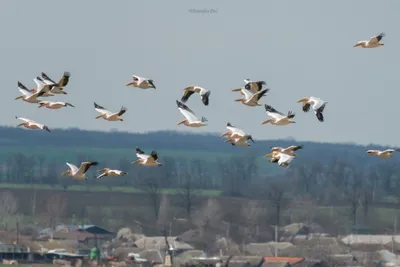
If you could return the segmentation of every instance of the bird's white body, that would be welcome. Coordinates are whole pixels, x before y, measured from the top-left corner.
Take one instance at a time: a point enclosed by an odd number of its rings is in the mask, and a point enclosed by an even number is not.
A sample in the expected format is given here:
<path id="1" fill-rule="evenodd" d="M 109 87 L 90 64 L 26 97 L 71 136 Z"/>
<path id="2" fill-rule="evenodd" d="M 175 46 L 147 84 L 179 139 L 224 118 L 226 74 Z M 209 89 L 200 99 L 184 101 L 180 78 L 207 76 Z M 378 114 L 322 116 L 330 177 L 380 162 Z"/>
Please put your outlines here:
<path id="1" fill-rule="evenodd" d="M 120 111 L 116 112 L 111 112 L 107 110 L 103 107 L 99 106 L 100 105 L 95 104 L 95 110 L 101 114 L 102 115 L 97 116 L 96 119 L 103 118 L 104 120 L 111 121 L 123 121 L 122 117 L 120 116 L 126 112 L 126 108 L 122 107 Z"/>
<path id="2" fill-rule="evenodd" d="M 254 94 L 262 90 L 262 85 L 263 85 L 267 84 L 263 81 L 252 81 L 249 79 L 245 79 L 244 82 L 245 82 L 245 86 L 247 86 L 247 88 L 250 92 Z"/>
<path id="3" fill-rule="evenodd" d="M 392 153 L 396 151 L 398 151 L 399 150 L 388 149 L 383 151 L 377 150 L 367 150 L 367 152 L 369 155 L 373 155 L 378 157 L 381 158 L 390 158 L 392 157 Z"/>
<path id="4" fill-rule="evenodd" d="M 156 89 L 154 85 L 152 80 L 147 78 L 141 77 L 136 75 L 132 75 L 132 77 L 133 81 L 127 84 L 126 86 L 133 86 L 142 89 L 149 89 L 151 88 Z"/>
<path id="5" fill-rule="evenodd" d="M 253 107 L 256 106 L 260 106 L 262 105 L 258 103 L 259 99 L 269 90 L 265 89 L 253 94 L 252 92 L 244 88 L 241 88 L 241 94 L 245 97 L 242 99 L 238 99 L 235 101 L 239 101 L 241 102 L 245 105 Z"/>
<path id="6" fill-rule="evenodd" d="M 15 116 L 17 117 L 15 118 L 23 121 L 23 123 L 19 124 L 18 127 L 23 126 L 26 128 L 31 129 L 39 129 L 43 130 L 50 131 L 46 125 L 42 124 L 39 123 L 33 120 Z"/>
<path id="7" fill-rule="evenodd" d="M 292 156 L 296 156 L 297 155 L 293 152 L 295 151 L 302 148 L 302 146 L 290 146 L 286 148 L 278 147 L 272 147 L 271 150 L 273 152 L 278 152 Z M 268 156 L 267 154 L 266 156 Z"/>
<path id="8" fill-rule="evenodd" d="M 42 96 L 43 97 L 47 97 L 56 95 L 51 92 L 51 88 L 52 86 L 48 84 L 44 83 L 44 81 L 39 77 L 37 77 L 33 79 L 36 84 L 37 87 L 34 89 L 32 89 L 33 94 L 34 93 L 37 93 L 41 91 L 43 91 L 44 92 Z"/>
<path id="9" fill-rule="evenodd" d="M 181 99 L 181 102 L 185 104 L 192 94 L 197 93 L 199 94 L 202 101 L 204 105 L 208 106 L 209 100 L 210 90 L 208 90 L 202 87 L 198 86 L 189 86 L 184 89 L 184 94 Z"/>
<path id="10" fill-rule="evenodd" d="M 16 100 L 21 99 L 26 102 L 31 103 L 39 103 L 40 101 L 38 98 L 39 92 L 33 93 L 28 90 L 22 83 L 18 83 L 18 89 L 22 95 L 14 99 Z"/>
<path id="11" fill-rule="evenodd" d="M 222 135 L 223 136 L 227 136 L 231 138 L 236 138 L 245 136 L 246 134 L 242 129 L 235 127 L 231 125 L 226 127 L 228 131 L 228 132 Z"/>
<path id="12" fill-rule="evenodd" d="M 40 101 L 39 104 L 39 108 L 41 107 L 45 107 L 49 109 L 59 109 L 65 107 L 70 106 L 74 107 L 70 104 L 65 102 L 61 102 L 45 101 Z"/>
<path id="13" fill-rule="evenodd" d="M 313 110 L 319 121 L 323 122 L 324 121 L 323 112 L 327 103 L 329 103 L 319 98 L 312 96 L 311 97 L 307 97 L 300 100 L 297 102 L 302 102 L 303 104 L 302 108 L 304 112 L 308 112 L 310 108 L 310 106 Z"/>
<path id="14" fill-rule="evenodd" d="M 231 142 L 230 143 L 236 146 L 251 146 L 251 144 L 249 144 L 248 139 L 247 140 L 246 136 L 241 136 L 243 137 L 234 137 L 236 138 L 229 137 L 229 139 L 225 141 L 227 142 Z"/>
<path id="15" fill-rule="evenodd" d="M 382 43 L 380 43 L 381 39 L 386 35 L 383 33 L 380 34 L 372 37 L 368 40 L 365 40 L 357 42 L 353 47 L 355 47 L 359 46 L 363 48 L 375 48 L 385 45 Z"/>
<path id="16" fill-rule="evenodd" d="M 296 156 L 285 154 L 287 153 L 282 153 L 277 151 L 273 151 L 273 152 L 263 157 L 267 157 L 271 156 L 271 158 L 270 162 L 274 163 L 278 163 L 278 165 L 285 167 L 289 166 L 289 165 L 293 160 L 295 157 Z"/>
<path id="17" fill-rule="evenodd" d="M 86 173 L 91 166 L 96 165 L 97 165 L 97 162 L 82 162 L 80 168 L 79 168 L 73 164 L 67 162 L 66 164 L 68 165 L 69 169 L 67 172 L 62 173 L 62 175 L 67 175 L 77 180 L 87 180 Z"/>
<path id="18" fill-rule="evenodd" d="M 96 179 L 100 179 L 101 177 L 108 176 L 123 176 L 127 174 L 127 173 L 120 170 L 105 168 L 103 169 L 98 171 L 98 172 L 102 172 L 102 174 L 100 174 L 100 175 L 96 177 Z"/>
<path id="19" fill-rule="evenodd" d="M 41 81 L 50 88 L 50 92 L 53 94 L 67 94 L 64 90 L 64 86 L 68 85 L 70 74 L 69 72 L 64 72 L 63 76 L 61 78 L 58 83 L 57 83 L 49 77 L 49 76 L 42 72 L 42 77 Z"/>
<path id="20" fill-rule="evenodd" d="M 207 126 L 207 124 L 205 123 L 207 120 L 207 119 L 203 117 L 200 119 L 196 116 L 194 112 L 191 110 L 185 105 L 184 104 L 177 101 L 178 105 L 178 108 L 181 113 L 186 119 L 187 120 L 182 121 L 177 124 L 178 125 L 182 124 L 189 127 L 200 127 Z"/>
<path id="21" fill-rule="evenodd" d="M 290 119 L 286 116 L 282 115 L 278 113 L 270 112 L 266 112 L 269 117 L 271 117 L 270 122 L 273 125 L 283 126 L 284 125 L 288 125 L 292 123 L 291 119 Z"/>
<path id="22" fill-rule="evenodd" d="M 157 153 L 154 151 L 149 155 L 146 154 L 138 148 L 136 148 L 136 155 L 138 158 L 139 159 L 135 161 L 130 164 L 139 164 L 143 166 L 153 167 L 157 166 L 161 166 L 162 164 L 157 161 L 158 157 Z"/>

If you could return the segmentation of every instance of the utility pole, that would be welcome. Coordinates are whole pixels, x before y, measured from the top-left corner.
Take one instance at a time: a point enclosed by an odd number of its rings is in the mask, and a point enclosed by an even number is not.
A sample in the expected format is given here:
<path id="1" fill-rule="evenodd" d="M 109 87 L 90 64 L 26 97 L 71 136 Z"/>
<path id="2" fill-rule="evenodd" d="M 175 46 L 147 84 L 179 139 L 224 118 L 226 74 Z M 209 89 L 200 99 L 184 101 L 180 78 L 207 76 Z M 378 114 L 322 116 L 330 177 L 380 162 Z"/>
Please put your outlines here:
<path id="1" fill-rule="evenodd" d="M 275 226 L 275 247 L 274 245 L 275 251 L 275 257 L 278 257 L 277 247 L 278 237 L 278 229 L 276 224 Z"/>
<path id="2" fill-rule="evenodd" d="M 171 238 L 172 234 L 172 220 L 170 220 L 169 227 L 169 235 Z"/>
<path id="3" fill-rule="evenodd" d="M 16 243 L 18 246 L 19 242 L 19 223 L 17 219 L 16 224 L 16 230 L 17 234 L 16 239 Z"/>

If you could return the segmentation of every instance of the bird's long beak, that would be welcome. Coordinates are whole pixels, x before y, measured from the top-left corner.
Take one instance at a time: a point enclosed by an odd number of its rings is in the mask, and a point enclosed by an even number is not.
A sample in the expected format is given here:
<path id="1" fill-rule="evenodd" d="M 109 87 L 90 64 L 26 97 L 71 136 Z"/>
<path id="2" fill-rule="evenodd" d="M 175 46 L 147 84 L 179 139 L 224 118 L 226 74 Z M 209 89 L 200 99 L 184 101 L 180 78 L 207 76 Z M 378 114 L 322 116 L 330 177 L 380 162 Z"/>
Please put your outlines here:
<path id="1" fill-rule="evenodd" d="M 237 92 L 241 91 L 241 88 L 236 89 L 232 90 L 232 92 Z"/>
<path id="2" fill-rule="evenodd" d="M 182 121 L 176 124 L 178 125 L 182 124 L 187 120 L 183 120 L 185 121 Z"/>
<path id="3" fill-rule="evenodd" d="M 262 124 L 266 124 L 270 122 L 270 120 L 267 120 L 261 123 Z"/>
<path id="4" fill-rule="evenodd" d="M 131 83 L 126 84 L 126 86 L 133 86 L 134 84 L 134 82 L 129 82 Z"/>
<path id="5" fill-rule="evenodd" d="M 63 91 L 62 92 L 63 94 L 67 94 L 67 92 Z"/>
<path id="6" fill-rule="evenodd" d="M 66 175 L 70 172 L 67 171 L 65 172 L 64 172 L 60 175 Z"/>
<path id="7" fill-rule="evenodd" d="M 242 99 L 237 99 L 234 101 L 241 102 L 242 102 Z"/>
<path id="8" fill-rule="evenodd" d="M 101 170 L 97 170 L 97 172 L 104 172 L 104 169 L 99 169 Z"/>
<path id="9" fill-rule="evenodd" d="M 229 134 L 229 132 L 227 132 L 225 133 L 220 135 L 220 137 L 228 136 Z"/>
<path id="10" fill-rule="evenodd" d="M 353 46 L 354 47 L 356 47 L 361 45 L 361 43 L 358 43 Z"/>
<path id="11" fill-rule="evenodd" d="M 23 126 L 24 124 L 25 123 L 20 123 L 22 124 L 17 125 L 17 127 Z"/>
<path id="12" fill-rule="evenodd" d="M 19 96 L 14 99 L 16 100 L 24 98 L 22 97 L 24 96 Z"/>
<path id="13" fill-rule="evenodd" d="M 98 119 L 102 117 L 104 115 L 100 115 L 95 118 L 96 119 Z"/>
<path id="14" fill-rule="evenodd" d="M 270 154 L 267 154 L 263 157 L 266 158 L 273 156 L 272 155 L 272 153 L 268 153 Z"/>
<path id="15" fill-rule="evenodd" d="M 302 99 L 297 101 L 297 103 L 304 102 L 308 100 L 305 98 Z"/>

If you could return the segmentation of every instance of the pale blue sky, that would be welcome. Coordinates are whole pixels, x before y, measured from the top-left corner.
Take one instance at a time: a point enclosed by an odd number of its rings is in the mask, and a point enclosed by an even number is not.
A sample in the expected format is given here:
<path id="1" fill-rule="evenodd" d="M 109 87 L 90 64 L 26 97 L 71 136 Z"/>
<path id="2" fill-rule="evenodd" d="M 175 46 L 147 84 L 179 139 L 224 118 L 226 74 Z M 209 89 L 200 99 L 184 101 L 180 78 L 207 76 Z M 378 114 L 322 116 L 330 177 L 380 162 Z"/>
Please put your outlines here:
<path id="1" fill-rule="evenodd" d="M 30 118 L 54 128 L 78 127 L 84 129 L 108 131 L 113 128 L 121 131 L 140 132 L 160 130 L 172 130 L 196 132 L 223 132 L 228 121 L 252 134 L 255 139 L 272 139 L 291 136 L 299 140 L 368 143 L 399 145 L 397 111 L 400 77 L 400 62 L 398 49 L 400 45 L 399 18 L 400 0 L 349 0 L 329 1 L 313 0 L 291 1 L 280 0 L 268 1 L 132 1 L 71 0 L 67 1 L 10 1 L 3 1 L 0 9 L 1 51 L 0 70 L 2 74 L 2 125 L 17 125 L 14 115 Z M 77 107 L 58 110 L 39 109 L 33 104 L 13 100 L 19 93 L 16 86 L 18 80 L 30 88 L 34 87 L 33 78 L 43 71 L 56 80 L 66 71 L 71 71 L 71 78 L 66 90 L 69 94 L 50 99 L 70 102 Z M 259 124 L 267 118 L 263 107 L 248 107 L 233 101 L 240 95 L 230 91 L 241 86 L 245 78 L 266 81 L 271 90 L 262 101 L 285 113 L 289 110 L 296 112 L 296 124 L 283 127 Z M 186 104 L 199 115 L 209 118 L 209 126 L 199 129 L 175 125 L 183 119 L 174 101 L 180 98 L 184 88 L 192 83 L 212 90 L 209 107 L 203 106 L 198 95 L 193 95 Z M 328 101 L 324 123 L 319 123 L 313 113 L 303 113 L 297 100 L 312 95 Z M 93 101 L 113 111 L 125 105 L 128 109 L 123 122 L 111 122 L 93 119 L 98 115 L 93 106 Z M 382 31 L 386 33 L 385 46 L 377 49 L 352 48 L 357 41 L 366 39 Z M 143 90 L 125 86 L 131 79 L 132 74 L 152 78 L 157 90 Z M 214 9 L 218 12 L 206 14 L 189 13 L 188 9 Z"/>

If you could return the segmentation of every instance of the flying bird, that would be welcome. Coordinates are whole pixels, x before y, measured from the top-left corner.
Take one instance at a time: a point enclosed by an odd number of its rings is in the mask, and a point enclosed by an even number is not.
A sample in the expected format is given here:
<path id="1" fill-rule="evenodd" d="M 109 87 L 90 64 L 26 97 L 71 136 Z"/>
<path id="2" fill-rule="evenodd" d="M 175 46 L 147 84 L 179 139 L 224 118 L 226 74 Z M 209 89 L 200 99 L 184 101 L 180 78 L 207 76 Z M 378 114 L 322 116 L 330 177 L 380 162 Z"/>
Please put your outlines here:
<path id="1" fill-rule="evenodd" d="M 44 130 L 50 132 L 49 128 L 46 125 L 38 123 L 38 122 L 28 119 L 16 116 L 15 117 L 15 118 L 23 121 L 23 123 L 21 123 L 16 127 L 24 126 L 25 128 L 32 129 L 39 129 Z"/>
<path id="2" fill-rule="evenodd" d="M 392 157 L 392 153 L 396 151 L 396 152 L 400 152 L 400 149 L 388 149 L 383 151 L 379 150 L 367 150 L 367 152 L 369 155 L 373 155 L 378 157 L 381 158 L 390 158 Z"/>
<path id="3" fill-rule="evenodd" d="M 290 146 L 286 148 L 278 147 L 271 147 L 271 152 L 275 152 L 274 151 L 290 155 L 292 156 L 296 156 L 297 155 L 293 152 L 296 151 L 303 148 L 304 147 L 300 145 L 298 146 Z M 263 157 L 266 157 L 270 154 L 268 154 Z"/>
<path id="4" fill-rule="evenodd" d="M 21 99 L 26 102 L 31 103 L 38 103 L 41 101 L 37 99 L 37 98 L 42 96 L 44 93 L 43 91 L 39 92 L 33 93 L 24 85 L 20 82 L 18 82 L 18 90 L 21 92 L 22 96 L 19 96 L 14 99 L 16 100 Z"/>
<path id="5" fill-rule="evenodd" d="M 226 142 L 230 142 L 233 146 L 251 146 L 251 144 L 249 144 L 249 141 L 252 141 L 254 144 L 254 141 L 251 135 L 243 135 L 245 136 L 237 137 L 233 137 L 235 138 L 230 137 L 229 136 L 227 140 L 225 140 L 225 144 Z"/>
<path id="6" fill-rule="evenodd" d="M 51 93 L 51 90 L 52 86 L 44 83 L 44 81 L 39 77 L 37 77 L 33 79 L 36 84 L 37 87 L 30 90 L 33 93 L 43 92 L 41 96 L 44 97 L 54 96 L 56 94 Z"/>
<path id="7" fill-rule="evenodd" d="M 153 80 L 141 77 L 134 75 L 132 75 L 132 77 L 133 81 L 125 85 L 128 86 L 133 86 L 142 89 L 147 89 L 152 88 L 156 89 L 155 85 L 154 84 Z"/>
<path id="8" fill-rule="evenodd" d="M 98 165 L 98 162 L 82 162 L 79 169 L 74 165 L 70 163 L 67 162 L 66 164 L 68 165 L 69 169 L 68 171 L 62 173 L 61 175 L 67 175 L 77 180 L 88 180 L 88 179 L 85 174 L 89 169 L 91 166 L 95 166 Z"/>
<path id="9" fill-rule="evenodd" d="M 70 72 L 65 71 L 63 74 L 63 75 L 57 83 L 53 80 L 45 73 L 43 72 L 41 73 L 43 80 L 44 83 L 51 86 L 51 93 L 56 94 L 68 94 L 64 91 L 64 87 L 69 83 L 70 75 L 71 77 Z"/>
<path id="10" fill-rule="evenodd" d="M 97 116 L 96 119 L 102 118 L 109 121 L 122 121 L 124 120 L 120 117 L 128 110 L 124 107 L 123 106 L 120 110 L 120 111 L 113 113 L 107 110 L 103 107 L 95 103 L 94 104 L 95 110 L 99 112 L 102 115 Z"/>
<path id="11" fill-rule="evenodd" d="M 228 131 L 225 133 L 221 135 L 221 137 L 226 136 L 229 138 L 235 138 L 242 137 L 246 135 L 244 131 L 241 129 L 234 126 L 230 123 L 228 122 L 226 127 Z"/>
<path id="12" fill-rule="evenodd" d="M 385 45 L 382 43 L 380 43 L 381 39 L 386 35 L 382 32 L 380 34 L 370 38 L 369 40 L 365 40 L 357 42 L 353 47 L 361 46 L 363 48 L 374 48 L 379 47 Z"/>
<path id="13" fill-rule="evenodd" d="M 240 99 L 237 99 L 234 101 L 241 102 L 245 105 L 250 106 L 260 106 L 262 105 L 257 102 L 270 90 L 268 89 L 264 89 L 254 94 L 249 91 L 249 90 L 242 88 L 240 91 L 244 98 Z"/>
<path id="14" fill-rule="evenodd" d="M 184 94 L 181 99 L 181 102 L 185 104 L 190 97 L 190 96 L 195 93 L 199 93 L 200 96 L 202 101 L 205 106 L 208 106 L 209 102 L 209 97 L 211 93 L 211 91 L 198 86 L 189 86 L 184 89 Z"/>
<path id="15" fill-rule="evenodd" d="M 44 101 L 40 101 L 39 104 L 38 108 L 45 107 L 49 109 L 59 109 L 63 107 L 68 107 L 66 106 L 74 107 L 76 107 L 71 104 L 66 102 L 62 102 Z"/>
<path id="16" fill-rule="evenodd" d="M 199 127 L 206 126 L 207 118 L 203 117 L 200 119 L 197 118 L 194 112 L 190 109 L 183 103 L 177 100 L 176 101 L 177 105 L 180 112 L 184 115 L 186 119 L 178 123 L 177 124 L 177 125 L 184 124 L 185 126 L 192 127 Z"/>
<path id="17" fill-rule="evenodd" d="M 323 110 L 324 112 L 325 107 L 328 102 L 325 101 L 319 98 L 311 96 L 312 97 L 307 97 L 302 99 L 296 102 L 298 103 L 303 102 L 302 109 L 304 112 L 308 112 L 309 111 L 311 106 L 319 121 L 322 122 L 324 121 Z"/>
<path id="18" fill-rule="evenodd" d="M 269 161 L 272 163 L 279 163 L 277 164 L 283 167 L 287 167 L 292 162 L 295 157 L 295 156 L 290 155 L 276 151 L 273 151 L 273 152 L 264 156 L 264 158 L 272 157 L 271 158 Z"/>
<path id="19" fill-rule="evenodd" d="M 162 164 L 157 161 L 158 157 L 158 155 L 156 151 L 152 151 L 150 155 L 145 154 L 140 148 L 136 147 L 136 155 L 139 159 L 131 163 L 132 164 L 140 164 L 140 165 L 152 167 L 157 166 L 162 166 Z"/>
<path id="20" fill-rule="evenodd" d="M 262 90 L 263 85 L 266 85 L 266 82 L 264 81 L 251 81 L 250 79 L 246 79 L 244 80 L 245 84 L 244 88 L 253 93 L 254 94 Z M 242 88 L 238 88 L 240 89 L 235 89 L 232 91 L 236 92 L 241 91 Z"/>
<path id="21" fill-rule="evenodd" d="M 270 119 L 269 119 L 261 123 L 261 124 L 265 124 L 270 123 L 273 125 L 278 125 L 282 126 L 283 125 L 287 125 L 293 123 L 295 123 L 296 122 L 292 120 L 295 116 L 295 114 L 293 112 L 289 111 L 287 115 L 285 115 L 282 113 L 278 111 L 271 106 L 269 105 L 265 105 L 265 109 L 268 116 L 272 118 Z"/>
<path id="22" fill-rule="evenodd" d="M 100 175 L 96 177 L 96 179 L 100 179 L 101 177 L 108 176 L 122 176 L 127 175 L 127 173 L 120 170 L 117 170 L 106 168 L 96 171 L 98 172 L 102 172 L 102 174 L 100 174 Z"/>

